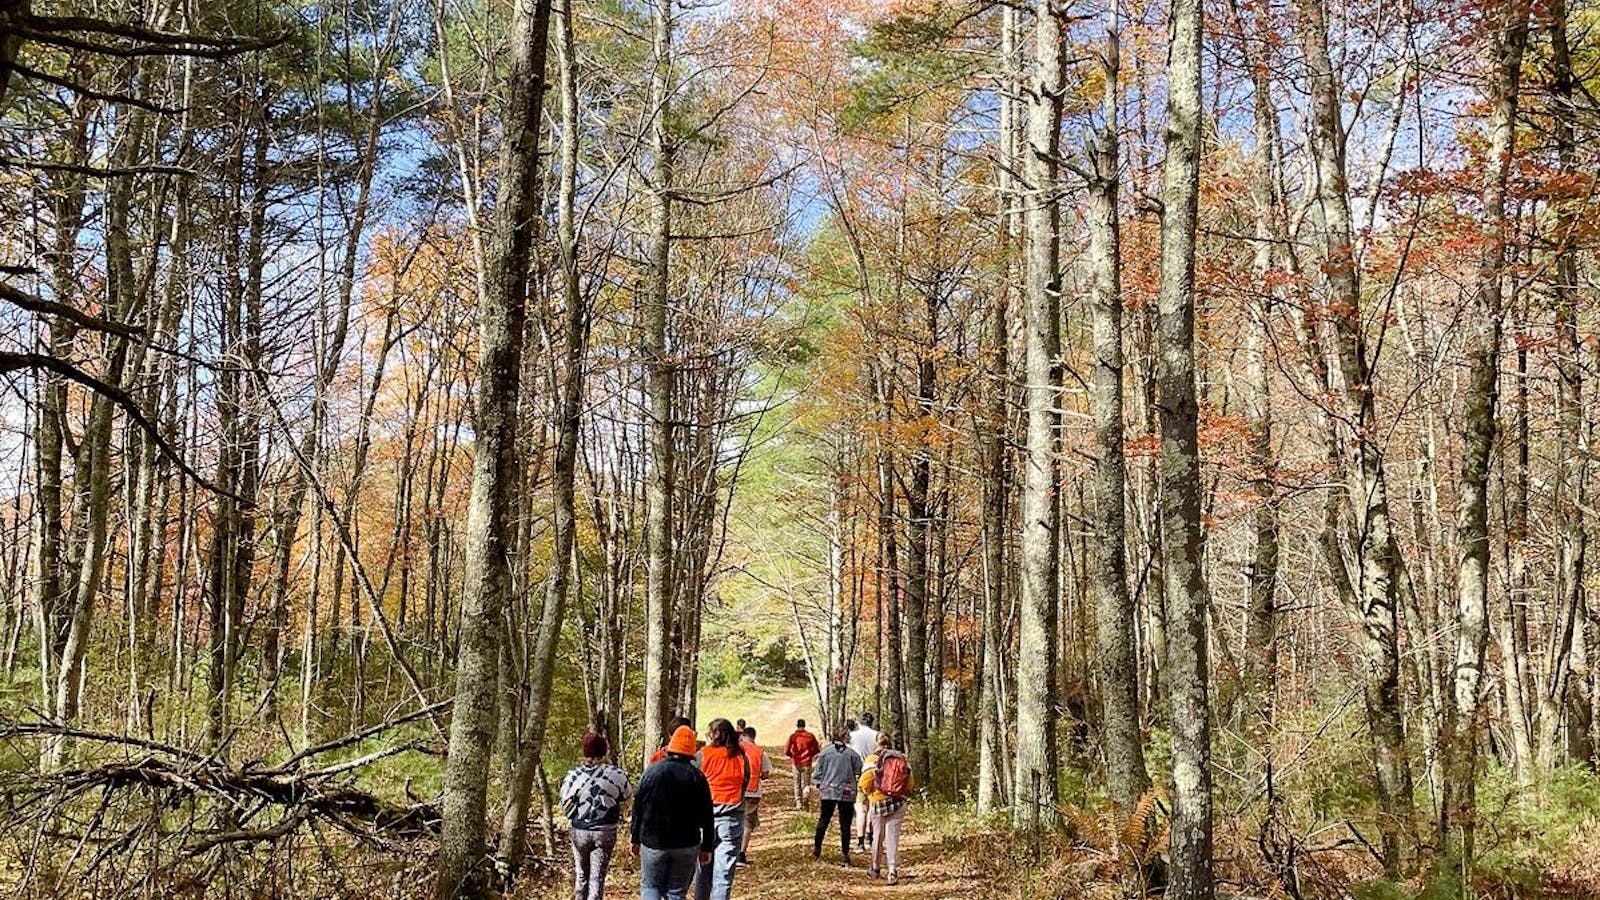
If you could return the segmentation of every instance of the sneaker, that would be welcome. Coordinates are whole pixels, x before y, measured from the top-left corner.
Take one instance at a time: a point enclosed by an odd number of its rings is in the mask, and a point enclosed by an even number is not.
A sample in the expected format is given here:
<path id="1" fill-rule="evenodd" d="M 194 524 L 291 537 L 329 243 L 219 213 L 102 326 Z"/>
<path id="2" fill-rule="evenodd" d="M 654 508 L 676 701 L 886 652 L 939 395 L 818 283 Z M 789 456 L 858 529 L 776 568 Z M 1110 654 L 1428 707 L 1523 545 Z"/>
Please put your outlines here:
<path id="1" fill-rule="evenodd" d="M 898 874 L 892 871 L 887 875 L 886 884 L 890 885 L 894 885 L 898 883 Z"/>
<path id="2" fill-rule="evenodd" d="M 820 861 L 821 856 L 819 851 L 814 851 L 811 855 L 812 861 Z"/>
<path id="3" fill-rule="evenodd" d="M 849 868 L 853 867 L 853 863 L 850 855 L 847 853 L 842 856 L 842 866 Z"/>
<path id="4" fill-rule="evenodd" d="M 736 866 L 742 868 L 751 866 L 745 854 L 741 853 L 736 858 L 735 862 Z"/>
<path id="5" fill-rule="evenodd" d="M 881 877 L 880 869 L 874 867 L 868 869 L 868 874 L 870 878 L 877 879 Z"/>

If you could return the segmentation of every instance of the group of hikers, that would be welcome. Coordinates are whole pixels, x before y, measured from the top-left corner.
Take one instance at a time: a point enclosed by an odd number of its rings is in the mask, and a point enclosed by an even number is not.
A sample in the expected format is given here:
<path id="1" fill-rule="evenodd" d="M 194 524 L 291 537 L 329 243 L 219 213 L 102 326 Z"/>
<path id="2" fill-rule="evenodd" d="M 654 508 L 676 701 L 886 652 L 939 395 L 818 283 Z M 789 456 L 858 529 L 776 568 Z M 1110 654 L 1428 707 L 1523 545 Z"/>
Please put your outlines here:
<path id="1" fill-rule="evenodd" d="M 744 720 L 712 719 L 702 739 L 687 718 L 678 718 L 669 735 L 650 758 L 635 790 L 624 771 L 611 762 L 611 747 L 605 735 L 591 732 L 583 737 L 581 762 L 564 777 L 558 797 L 569 822 L 575 874 L 574 900 L 601 900 L 625 805 L 632 800 L 630 838 L 624 848 L 640 861 L 640 900 L 687 900 L 692 886 L 696 900 L 729 900 L 736 870 L 749 865 L 751 841 L 759 825 L 764 783 L 773 773 L 773 764 Z M 868 711 L 836 728 L 825 747 L 800 718 L 782 751 L 793 767 L 794 808 L 803 809 L 814 792 L 820 800 L 811 858 L 819 861 L 830 824 L 837 818 L 842 864 L 852 866 L 852 850 L 869 853 L 868 875 L 898 882 L 898 843 L 915 781 L 907 759 L 889 735 L 874 729 L 875 717 Z"/>

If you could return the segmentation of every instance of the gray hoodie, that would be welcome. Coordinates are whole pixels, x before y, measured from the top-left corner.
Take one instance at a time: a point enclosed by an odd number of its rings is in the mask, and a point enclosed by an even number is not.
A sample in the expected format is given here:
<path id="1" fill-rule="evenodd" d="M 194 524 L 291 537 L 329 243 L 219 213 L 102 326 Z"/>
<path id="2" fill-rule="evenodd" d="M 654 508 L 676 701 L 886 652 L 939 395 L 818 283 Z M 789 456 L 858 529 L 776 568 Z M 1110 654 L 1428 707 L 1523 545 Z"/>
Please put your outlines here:
<path id="1" fill-rule="evenodd" d="M 814 764 L 813 779 L 823 800 L 854 802 L 857 792 L 857 784 L 862 773 L 863 763 L 861 756 L 847 744 L 833 742 L 826 745 Z"/>

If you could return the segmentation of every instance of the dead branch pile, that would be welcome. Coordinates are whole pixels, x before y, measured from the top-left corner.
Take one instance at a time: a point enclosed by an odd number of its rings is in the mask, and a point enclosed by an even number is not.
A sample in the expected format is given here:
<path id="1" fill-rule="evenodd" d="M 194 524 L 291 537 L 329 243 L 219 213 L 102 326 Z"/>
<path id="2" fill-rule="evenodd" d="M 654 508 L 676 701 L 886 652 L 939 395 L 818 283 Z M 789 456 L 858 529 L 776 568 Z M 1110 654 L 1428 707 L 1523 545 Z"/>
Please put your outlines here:
<path id="1" fill-rule="evenodd" d="M 47 872 L 81 879 L 97 875 L 103 867 L 126 870 L 131 859 L 142 859 L 151 871 L 172 872 L 175 866 L 211 872 L 253 849 L 275 850 L 281 843 L 299 845 L 305 837 L 326 853 L 330 837 L 380 851 L 416 850 L 415 843 L 438 834 L 439 816 L 434 803 L 414 797 L 407 782 L 404 801 L 390 800 L 357 786 L 356 773 L 378 761 L 407 752 L 439 753 L 437 749 L 417 742 L 396 743 L 349 759 L 339 753 L 433 711 L 426 709 L 343 738 L 307 748 L 274 765 L 257 760 L 231 765 L 215 755 L 148 739 L 69 728 L 46 722 L 0 722 L 0 745 L 26 762 L 21 768 L 0 772 L 0 837 L 24 855 L 23 878 Z M 72 746 L 69 758 L 93 762 L 51 770 L 42 763 L 55 747 Z"/>

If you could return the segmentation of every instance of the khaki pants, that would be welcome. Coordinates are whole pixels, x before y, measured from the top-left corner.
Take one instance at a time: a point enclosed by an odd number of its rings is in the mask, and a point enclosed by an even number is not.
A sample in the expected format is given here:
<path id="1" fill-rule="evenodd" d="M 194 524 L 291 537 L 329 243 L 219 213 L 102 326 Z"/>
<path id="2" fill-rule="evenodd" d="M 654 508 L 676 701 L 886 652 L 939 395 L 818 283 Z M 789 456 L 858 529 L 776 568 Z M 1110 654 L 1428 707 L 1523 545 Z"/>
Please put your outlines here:
<path id="1" fill-rule="evenodd" d="M 794 799 L 796 809 L 802 808 L 807 795 L 810 789 L 813 769 L 811 765 L 801 766 L 795 764 L 793 768 L 794 786 Z"/>
<path id="2" fill-rule="evenodd" d="M 869 869 L 875 873 L 883 869 L 890 875 L 897 875 L 898 845 L 903 823 L 906 817 L 908 804 L 902 803 L 892 811 L 883 814 L 873 813 L 871 831 L 873 836 Z"/>

